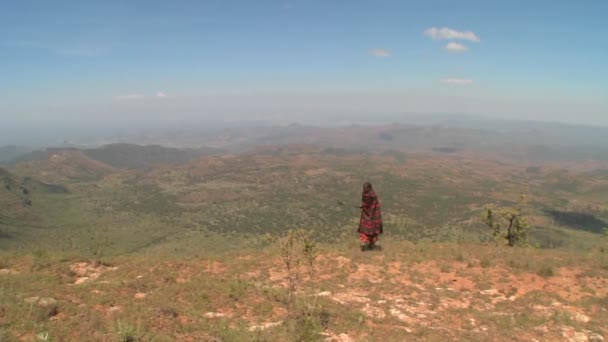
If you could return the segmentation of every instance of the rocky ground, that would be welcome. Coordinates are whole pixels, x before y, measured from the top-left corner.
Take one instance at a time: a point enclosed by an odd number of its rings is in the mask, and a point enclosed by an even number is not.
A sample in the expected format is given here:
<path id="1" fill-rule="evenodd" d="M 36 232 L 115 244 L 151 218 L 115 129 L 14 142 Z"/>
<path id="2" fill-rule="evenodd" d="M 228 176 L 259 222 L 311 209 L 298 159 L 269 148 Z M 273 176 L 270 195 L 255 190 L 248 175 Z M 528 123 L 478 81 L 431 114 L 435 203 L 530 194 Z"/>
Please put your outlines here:
<path id="1" fill-rule="evenodd" d="M 285 270 L 282 256 L 272 251 L 243 251 L 236 254 L 175 260 L 157 257 L 118 258 L 108 262 L 64 260 L 43 263 L 28 257 L 15 257 L 4 263 L 0 273 L 0 341 L 38 341 L 42 340 L 143 341 L 263 341 L 292 340 L 297 334 L 302 340 L 349 341 L 442 341 L 447 340 L 480 341 L 602 341 L 608 334 L 608 273 L 583 257 L 577 258 L 557 253 L 521 249 L 498 254 L 486 245 L 472 251 L 469 246 L 437 244 L 423 247 L 394 245 L 382 252 L 360 252 L 355 249 L 323 250 L 314 260 L 313 269 L 301 262 L 291 274 Z M 291 287 L 296 295 L 293 306 L 288 299 Z M 299 324 L 307 316 L 313 324 Z"/>

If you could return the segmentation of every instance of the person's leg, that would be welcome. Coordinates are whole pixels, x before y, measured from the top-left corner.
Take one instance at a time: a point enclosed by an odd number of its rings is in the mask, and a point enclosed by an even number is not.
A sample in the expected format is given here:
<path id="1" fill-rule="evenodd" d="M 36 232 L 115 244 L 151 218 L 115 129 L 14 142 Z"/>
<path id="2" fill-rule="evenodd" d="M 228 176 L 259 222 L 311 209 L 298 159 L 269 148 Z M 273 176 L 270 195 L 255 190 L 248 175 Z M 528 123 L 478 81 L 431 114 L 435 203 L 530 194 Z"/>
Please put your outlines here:
<path id="1" fill-rule="evenodd" d="M 367 236 L 369 237 L 369 242 L 368 246 L 369 250 L 373 250 L 375 248 L 375 244 L 378 238 L 377 234 Z"/>
<path id="2" fill-rule="evenodd" d="M 360 249 L 361 247 L 361 251 L 363 251 L 367 250 L 369 242 L 369 240 L 368 235 L 364 233 L 360 233 L 360 238 L 361 244 Z"/>
<path id="3" fill-rule="evenodd" d="M 360 233 L 360 240 L 362 244 L 361 246 L 361 250 L 364 251 L 369 251 L 374 249 L 375 247 L 374 243 L 377 239 L 377 235 L 375 234 L 369 235 L 371 234 Z"/>
<path id="4" fill-rule="evenodd" d="M 374 242 L 374 249 L 378 251 L 382 251 L 382 246 L 380 245 L 375 244 L 377 243 L 379 239 L 379 235 L 375 235 Z"/>

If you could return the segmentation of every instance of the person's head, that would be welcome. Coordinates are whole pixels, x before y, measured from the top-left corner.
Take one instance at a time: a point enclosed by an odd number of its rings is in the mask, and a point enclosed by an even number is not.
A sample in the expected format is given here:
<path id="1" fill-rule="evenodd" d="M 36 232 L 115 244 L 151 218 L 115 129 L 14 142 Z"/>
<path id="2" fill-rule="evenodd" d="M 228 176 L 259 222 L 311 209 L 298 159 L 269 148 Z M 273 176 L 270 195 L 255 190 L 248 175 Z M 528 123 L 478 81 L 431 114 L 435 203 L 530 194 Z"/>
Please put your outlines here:
<path id="1" fill-rule="evenodd" d="M 371 183 L 367 182 L 366 181 L 363 185 L 363 192 L 366 193 L 370 192 L 372 190 L 372 186 Z"/>

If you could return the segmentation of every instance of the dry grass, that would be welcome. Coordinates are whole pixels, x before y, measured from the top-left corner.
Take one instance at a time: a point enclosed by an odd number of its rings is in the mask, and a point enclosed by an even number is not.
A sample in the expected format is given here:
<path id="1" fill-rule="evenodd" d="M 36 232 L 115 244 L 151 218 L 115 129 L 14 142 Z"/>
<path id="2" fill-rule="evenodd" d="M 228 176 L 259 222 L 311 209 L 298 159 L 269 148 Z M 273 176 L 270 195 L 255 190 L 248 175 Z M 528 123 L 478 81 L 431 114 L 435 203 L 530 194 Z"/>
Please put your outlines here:
<path id="1" fill-rule="evenodd" d="M 109 266 L 91 263 L 87 272 L 99 272 L 98 276 L 74 285 L 83 275 L 75 273 L 73 265 L 83 260 L 53 260 L 42 267 L 33 267 L 36 258 L 16 257 L 10 259 L 10 273 L 0 274 L 0 322 L 4 339 L 31 341 L 46 336 L 51 340 L 106 340 L 260 341 L 292 340 L 296 335 L 303 341 L 346 338 L 344 334 L 357 341 L 406 340 L 530 340 L 563 340 L 566 332 L 588 330 L 607 335 L 608 315 L 602 310 L 608 297 L 608 273 L 588 256 L 549 251 L 521 249 L 496 250 L 494 246 L 445 244 L 414 245 L 408 242 L 385 241 L 384 252 L 369 252 L 325 246 L 316 261 L 315 277 L 311 278 L 305 265 L 300 265 L 302 276 L 296 292 L 297 310 L 288 316 L 288 287 L 280 256 L 274 249 L 242 251 L 213 257 L 147 259 L 141 256 L 112 259 Z M 57 302 L 44 306 L 31 297 L 52 298 Z M 491 265 L 480 266 L 482 259 L 495 260 Z M 546 275 L 545 266 L 552 270 L 552 276 Z"/>
<path id="2" fill-rule="evenodd" d="M 411 155 L 404 161 L 388 156 L 345 155 L 332 157 L 316 149 L 213 157 L 183 165 L 144 172 L 102 168 L 81 158 L 50 161 L 43 165 L 23 164 L 13 170 L 23 176 L 49 172 L 42 180 L 65 182 L 71 192 L 60 194 L 33 191 L 34 205 L 27 211 L 30 220 L 2 219 L 0 230 L 11 239 L 0 240 L 0 247 L 16 251 L 0 254 L 0 340 L 185 341 L 287 341 L 291 340 L 430 341 L 461 340 L 471 341 L 566 340 L 584 329 L 607 335 L 608 261 L 605 236 L 552 224 L 541 208 L 549 207 L 567 211 L 588 210 L 596 216 L 606 211 L 603 197 L 608 179 L 547 166 L 540 173 L 524 174 L 522 165 L 507 165 L 470 156 L 446 157 Z M 564 247 L 560 250 L 499 247 L 480 230 L 479 209 L 488 201 L 507 205 L 525 184 L 531 194 L 531 216 L 540 227 L 535 234 L 537 242 Z M 379 189 L 386 215 L 387 234 L 382 237 L 383 252 L 360 252 L 354 232 L 357 211 L 335 205 L 336 200 L 358 199 L 360 182 L 373 173 L 372 183 Z M 281 253 L 272 245 L 278 240 L 253 239 L 263 233 L 282 234 L 295 223 L 334 242 L 319 246 L 298 242 Z M 372 170 L 360 166 L 373 159 Z M 83 173 L 69 165 L 82 165 Z M 299 257 L 286 261 L 297 250 Z"/>

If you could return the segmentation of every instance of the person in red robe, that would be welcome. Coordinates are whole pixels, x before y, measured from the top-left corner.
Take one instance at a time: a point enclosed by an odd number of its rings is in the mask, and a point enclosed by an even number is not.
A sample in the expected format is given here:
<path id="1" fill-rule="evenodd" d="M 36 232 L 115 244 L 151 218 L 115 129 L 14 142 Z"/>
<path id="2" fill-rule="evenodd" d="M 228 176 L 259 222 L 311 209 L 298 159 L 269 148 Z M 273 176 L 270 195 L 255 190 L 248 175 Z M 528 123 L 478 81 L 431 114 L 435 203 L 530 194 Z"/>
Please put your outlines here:
<path id="1" fill-rule="evenodd" d="M 361 247 L 362 251 L 375 249 L 378 238 L 383 232 L 383 227 L 381 209 L 381 205 L 376 194 L 372 188 L 371 183 L 367 182 L 363 185 L 361 212 L 361 216 L 358 231 L 360 235 L 360 239 L 363 244 Z"/>

